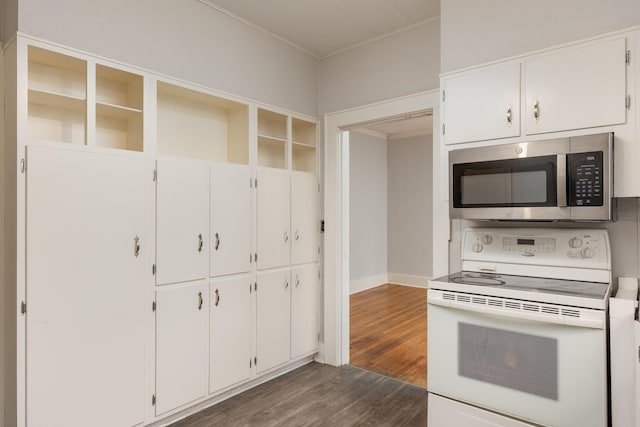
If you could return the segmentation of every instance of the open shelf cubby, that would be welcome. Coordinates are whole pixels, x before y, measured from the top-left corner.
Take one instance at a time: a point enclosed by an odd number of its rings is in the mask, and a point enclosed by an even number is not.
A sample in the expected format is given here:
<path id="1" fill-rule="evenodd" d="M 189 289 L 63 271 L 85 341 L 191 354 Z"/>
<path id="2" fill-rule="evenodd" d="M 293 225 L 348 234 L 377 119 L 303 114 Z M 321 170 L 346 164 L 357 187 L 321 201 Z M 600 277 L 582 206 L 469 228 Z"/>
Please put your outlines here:
<path id="1" fill-rule="evenodd" d="M 287 153 L 288 132 L 287 125 L 287 116 L 285 115 L 262 109 L 258 109 L 258 165 L 260 166 L 284 169 L 288 167 L 286 161 Z"/>
<path id="2" fill-rule="evenodd" d="M 249 130 L 248 105 L 163 82 L 158 82 L 158 134 L 157 138 L 158 154 L 163 155 L 241 164 L 249 164 Z"/>
<path id="3" fill-rule="evenodd" d="M 312 172 L 316 173 L 316 142 L 317 128 L 316 123 L 294 118 L 292 120 L 292 169 L 296 171 Z"/>
<path id="4" fill-rule="evenodd" d="M 143 77 L 139 75 L 97 64 L 96 69 L 96 146 L 114 148 L 136 151 L 143 151 Z"/>
<path id="5" fill-rule="evenodd" d="M 28 46 L 28 131 L 30 140 L 41 140 L 79 144 L 86 144 L 86 119 L 87 65 L 86 61 L 34 46 Z"/>

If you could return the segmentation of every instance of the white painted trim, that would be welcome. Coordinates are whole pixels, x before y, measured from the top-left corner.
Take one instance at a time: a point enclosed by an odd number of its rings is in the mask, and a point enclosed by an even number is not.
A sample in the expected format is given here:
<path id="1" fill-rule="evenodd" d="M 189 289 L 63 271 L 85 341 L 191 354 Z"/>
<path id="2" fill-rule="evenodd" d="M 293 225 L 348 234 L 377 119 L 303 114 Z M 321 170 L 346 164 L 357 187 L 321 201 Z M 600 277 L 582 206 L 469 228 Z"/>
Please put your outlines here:
<path id="1" fill-rule="evenodd" d="M 387 136 L 388 140 L 393 140 L 409 138 L 421 136 L 433 135 L 432 129 L 418 129 L 416 130 L 406 131 L 394 133 Z"/>
<path id="2" fill-rule="evenodd" d="M 354 129 L 350 129 L 350 131 L 355 132 L 362 134 L 367 135 L 386 140 L 388 137 L 388 135 L 382 132 L 375 131 L 367 128 L 352 128 Z"/>
<path id="3" fill-rule="evenodd" d="M 350 295 L 370 289 L 384 284 L 388 283 L 388 274 L 380 274 L 382 275 L 373 276 L 355 280 L 350 280 L 349 291 Z"/>
<path id="4" fill-rule="evenodd" d="M 321 359 L 330 365 L 338 366 L 349 362 L 349 281 L 348 184 L 348 141 L 343 142 L 343 134 L 341 130 L 354 125 L 433 109 L 434 119 L 434 126 L 439 126 L 439 89 L 429 91 L 410 95 L 341 111 L 325 114 L 324 121 L 325 148 L 324 205 L 325 232 L 324 239 L 324 344 Z M 434 273 L 448 270 L 448 231 L 449 227 L 448 210 L 438 209 L 441 205 L 438 191 L 434 191 Z M 438 173 L 441 164 L 439 160 L 440 135 L 436 131 L 433 138 L 434 153 L 433 174 Z M 447 233 L 435 232 L 442 227 Z"/>
<path id="5" fill-rule="evenodd" d="M 428 282 L 432 277 L 424 276 L 408 275 L 396 273 L 387 273 L 388 283 L 415 287 L 424 288 L 428 288 Z"/>

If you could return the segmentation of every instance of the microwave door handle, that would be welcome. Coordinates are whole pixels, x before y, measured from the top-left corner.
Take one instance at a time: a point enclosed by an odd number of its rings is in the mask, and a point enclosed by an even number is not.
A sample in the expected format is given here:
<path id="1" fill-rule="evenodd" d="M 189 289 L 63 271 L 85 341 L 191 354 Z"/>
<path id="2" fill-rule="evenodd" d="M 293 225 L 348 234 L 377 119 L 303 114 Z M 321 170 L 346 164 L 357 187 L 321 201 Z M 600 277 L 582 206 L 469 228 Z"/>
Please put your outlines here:
<path id="1" fill-rule="evenodd" d="M 557 172 L 556 176 L 557 190 L 557 207 L 567 207 L 567 174 L 566 167 L 567 159 L 566 154 L 557 154 Z"/>

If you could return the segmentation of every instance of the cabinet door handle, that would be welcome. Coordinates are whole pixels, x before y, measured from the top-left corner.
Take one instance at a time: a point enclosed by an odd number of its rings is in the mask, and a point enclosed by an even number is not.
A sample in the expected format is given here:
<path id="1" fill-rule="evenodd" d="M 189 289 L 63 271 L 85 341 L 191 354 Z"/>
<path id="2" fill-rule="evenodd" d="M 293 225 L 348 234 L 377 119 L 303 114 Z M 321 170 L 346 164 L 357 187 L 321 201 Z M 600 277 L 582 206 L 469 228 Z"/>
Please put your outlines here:
<path id="1" fill-rule="evenodd" d="M 220 240 L 219 233 L 215 233 L 216 244 L 215 245 L 214 249 L 217 251 L 219 248 L 220 244 Z"/>
<path id="2" fill-rule="evenodd" d="M 198 237 L 198 247 L 197 251 L 200 252 L 202 252 L 203 246 L 203 238 L 202 234 L 199 234 Z"/>
<path id="3" fill-rule="evenodd" d="M 287 289 L 288 289 L 289 285 L 289 280 L 287 279 L 285 279 L 284 284 L 284 288 Z"/>
<path id="4" fill-rule="evenodd" d="M 220 301 L 220 296 L 219 291 L 217 288 L 215 291 L 215 306 L 218 306 Z"/>
<path id="5" fill-rule="evenodd" d="M 198 310 L 202 310 L 203 304 L 203 299 L 202 292 L 198 292 Z"/>
<path id="6" fill-rule="evenodd" d="M 298 230 L 296 230 L 295 233 L 295 240 L 298 241 L 299 241 L 300 237 Z"/>
<path id="7" fill-rule="evenodd" d="M 513 118 L 512 117 L 512 112 L 513 108 L 512 105 L 508 105 L 506 117 L 506 121 L 508 126 L 511 126 Z"/>
<path id="8" fill-rule="evenodd" d="M 134 239 L 134 256 L 137 257 L 140 255 L 141 247 L 140 240 L 139 236 L 136 235 Z"/>
<path id="9" fill-rule="evenodd" d="M 284 242 L 287 242 L 289 239 L 288 232 L 285 231 L 284 234 L 284 238 L 283 236 Z"/>
<path id="10" fill-rule="evenodd" d="M 300 284 L 300 282 L 299 277 L 296 274 L 296 278 L 295 287 L 298 288 Z"/>
<path id="11" fill-rule="evenodd" d="M 535 99 L 533 105 L 533 115 L 535 122 L 538 122 L 540 115 L 540 103 L 538 99 Z"/>

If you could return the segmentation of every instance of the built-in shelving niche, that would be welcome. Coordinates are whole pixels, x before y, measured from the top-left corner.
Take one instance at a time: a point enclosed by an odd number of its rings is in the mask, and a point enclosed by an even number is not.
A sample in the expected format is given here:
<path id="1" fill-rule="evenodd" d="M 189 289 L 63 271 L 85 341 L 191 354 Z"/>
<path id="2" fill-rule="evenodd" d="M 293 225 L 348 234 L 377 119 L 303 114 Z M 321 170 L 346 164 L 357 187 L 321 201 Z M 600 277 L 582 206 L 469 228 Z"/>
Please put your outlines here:
<path id="1" fill-rule="evenodd" d="M 158 134 L 157 138 L 158 154 L 169 156 L 249 165 L 249 144 L 248 105 L 163 82 L 158 82 Z"/>
<path id="2" fill-rule="evenodd" d="M 317 136 L 316 123 L 310 122 L 295 118 L 292 118 L 292 169 L 296 171 L 300 171 L 316 173 L 316 142 Z"/>
<path id="3" fill-rule="evenodd" d="M 62 142 L 82 145 L 86 144 L 87 78 L 87 63 L 83 60 L 33 46 L 28 47 L 28 136 L 30 141 L 45 141 Z"/>
<path id="4" fill-rule="evenodd" d="M 142 76 L 115 69 L 98 64 L 96 68 L 96 146 L 103 147 L 125 149 L 135 151 L 143 151 L 143 80 Z"/>
<path id="5" fill-rule="evenodd" d="M 287 144 L 288 140 L 287 117 L 288 116 L 266 110 L 258 109 L 258 166 L 285 169 L 287 168 Z"/>

